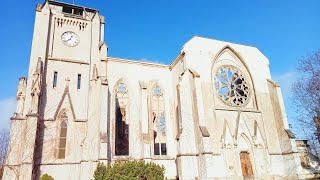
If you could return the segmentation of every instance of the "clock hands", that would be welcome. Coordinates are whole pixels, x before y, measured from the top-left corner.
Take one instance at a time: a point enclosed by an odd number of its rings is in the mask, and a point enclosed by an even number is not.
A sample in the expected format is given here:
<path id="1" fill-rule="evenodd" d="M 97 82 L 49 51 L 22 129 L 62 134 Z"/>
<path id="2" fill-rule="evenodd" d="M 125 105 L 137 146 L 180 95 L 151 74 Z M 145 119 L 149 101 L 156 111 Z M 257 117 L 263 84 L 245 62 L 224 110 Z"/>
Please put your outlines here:
<path id="1" fill-rule="evenodd" d="M 71 37 L 67 40 L 65 41 L 68 41 L 72 39 L 73 37 L 73 35 L 71 35 Z"/>
<path id="2" fill-rule="evenodd" d="M 79 41 L 79 39 L 77 35 L 77 34 L 68 31 L 66 32 L 62 35 L 62 40 L 65 44 L 66 45 L 72 47 L 77 45 Z"/>

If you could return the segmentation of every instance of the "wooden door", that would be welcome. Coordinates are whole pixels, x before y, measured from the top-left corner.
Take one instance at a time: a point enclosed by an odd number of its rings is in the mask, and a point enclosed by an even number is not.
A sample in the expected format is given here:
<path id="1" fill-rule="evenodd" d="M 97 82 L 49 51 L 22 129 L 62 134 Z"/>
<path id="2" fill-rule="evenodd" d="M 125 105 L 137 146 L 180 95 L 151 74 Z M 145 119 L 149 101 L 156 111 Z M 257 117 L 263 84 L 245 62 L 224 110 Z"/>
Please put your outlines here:
<path id="1" fill-rule="evenodd" d="M 244 177 L 252 177 L 253 175 L 252 167 L 250 159 L 249 154 L 248 152 L 241 152 L 240 155 L 240 159 L 241 163 L 242 173 Z"/>

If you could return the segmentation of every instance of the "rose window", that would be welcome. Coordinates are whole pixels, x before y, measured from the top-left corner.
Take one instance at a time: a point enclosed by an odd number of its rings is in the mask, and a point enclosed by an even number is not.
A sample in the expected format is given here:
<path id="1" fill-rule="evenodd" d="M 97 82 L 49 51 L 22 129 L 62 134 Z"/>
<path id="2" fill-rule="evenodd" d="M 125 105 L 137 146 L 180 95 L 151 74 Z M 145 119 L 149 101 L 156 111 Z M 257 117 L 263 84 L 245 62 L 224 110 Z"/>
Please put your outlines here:
<path id="1" fill-rule="evenodd" d="M 249 89 L 248 84 L 244 76 L 241 71 L 237 68 L 232 66 L 223 66 L 218 69 L 218 70 L 214 76 L 214 85 L 217 93 L 221 100 L 228 105 L 233 106 L 242 106 L 246 104 L 248 100 L 249 94 Z"/>

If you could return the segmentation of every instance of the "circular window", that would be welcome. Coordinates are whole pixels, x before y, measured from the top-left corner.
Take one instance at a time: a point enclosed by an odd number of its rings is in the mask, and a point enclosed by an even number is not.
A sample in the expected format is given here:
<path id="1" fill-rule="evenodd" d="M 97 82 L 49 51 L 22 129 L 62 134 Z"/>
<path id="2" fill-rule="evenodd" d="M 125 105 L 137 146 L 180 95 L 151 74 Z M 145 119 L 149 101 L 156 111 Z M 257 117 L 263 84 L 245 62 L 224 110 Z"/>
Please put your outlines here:
<path id="1" fill-rule="evenodd" d="M 237 68 L 232 66 L 223 66 L 218 69 L 218 70 L 214 76 L 214 84 L 217 94 L 224 103 L 231 106 L 245 106 L 248 101 L 249 93 L 249 89 L 248 84 L 244 76 L 241 71 Z"/>

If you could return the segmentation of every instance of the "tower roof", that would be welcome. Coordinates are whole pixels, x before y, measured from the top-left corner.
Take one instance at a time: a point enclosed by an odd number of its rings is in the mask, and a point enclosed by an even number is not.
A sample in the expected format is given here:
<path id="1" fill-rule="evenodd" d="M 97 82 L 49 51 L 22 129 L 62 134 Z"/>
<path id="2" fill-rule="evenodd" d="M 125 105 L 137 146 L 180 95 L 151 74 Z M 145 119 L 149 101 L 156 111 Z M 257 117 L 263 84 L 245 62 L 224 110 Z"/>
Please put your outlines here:
<path id="1" fill-rule="evenodd" d="M 97 9 L 89 8 L 82 6 L 77 5 L 63 2 L 52 0 L 47 0 L 48 3 L 54 5 L 63 6 L 72 7 L 70 8 L 75 8 L 84 9 L 85 11 L 94 13 L 99 12 Z"/>

